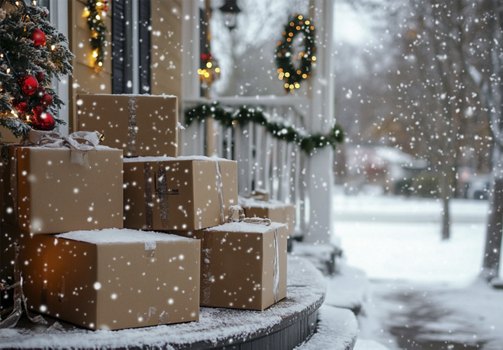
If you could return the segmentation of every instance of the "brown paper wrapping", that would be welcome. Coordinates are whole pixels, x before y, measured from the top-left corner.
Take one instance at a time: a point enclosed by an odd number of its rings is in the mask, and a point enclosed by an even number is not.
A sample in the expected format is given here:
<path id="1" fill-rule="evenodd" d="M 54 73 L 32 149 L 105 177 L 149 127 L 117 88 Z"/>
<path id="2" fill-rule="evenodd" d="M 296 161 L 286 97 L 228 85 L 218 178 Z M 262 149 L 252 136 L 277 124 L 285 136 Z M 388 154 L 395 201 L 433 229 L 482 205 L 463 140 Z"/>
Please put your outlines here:
<path id="1" fill-rule="evenodd" d="M 53 148 L 10 146 L 3 146 L 0 167 L 0 193 L 2 201 L 1 223 L 22 234 L 41 234 L 60 233 L 80 229 L 121 228 L 123 224 L 122 162 L 122 150 L 103 148 L 81 152 L 76 152 L 66 148 Z M 78 162 L 74 162 L 76 154 Z"/>
<path id="2" fill-rule="evenodd" d="M 287 225 L 287 231 L 289 236 L 293 236 L 295 229 L 295 206 L 293 205 L 271 200 L 265 201 L 252 198 L 239 198 L 239 204 L 243 207 L 246 217 L 268 218 L 272 221 L 282 223 Z"/>
<path id="3" fill-rule="evenodd" d="M 264 310 L 286 297 L 287 255 L 287 234 L 285 224 L 273 223 L 269 226 L 241 222 L 239 223 L 231 223 L 199 231 L 189 232 L 176 232 L 176 233 L 201 240 L 201 306 L 259 310 Z"/>
<path id="4" fill-rule="evenodd" d="M 197 230 L 218 225 L 224 222 L 227 218 L 228 207 L 237 204 L 237 162 L 228 160 L 207 158 L 154 158 L 149 158 L 132 158 L 124 161 L 124 196 L 125 206 L 124 213 L 125 217 L 124 226 L 128 228 L 155 230 Z"/>
<path id="5" fill-rule="evenodd" d="M 20 142 L 21 140 L 21 138 L 14 136 L 14 135 L 10 130 L 3 126 L 0 126 L 0 144 L 11 144 L 15 143 L 16 144 Z"/>
<path id="6" fill-rule="evenodd" d="M 27 263 L 23 267 L 24 287 L 30 309 L 47 314 L 89 329 L 117 329 L 158 325 L 192 321 L 198 321 L 199 315 L 200 241 L 174 236 L 170 240 L 163 239 L 152 242 L 133 242 L 123 241 L 98 243 L 44 235 L 37 235 L 31 239 L 27 239 L 22 254 Z M 156 233 L 136 231 L 141 237 Z M 116 230 L 107 234 L 122 236 L 123 232 Z M 102 236 L 104 231 L 90 233 Z M 71 233 L 66 237 L 71 237 L 75 233 Z"/>
<path id="7" fill-rule="evenodd" d="M 104 135 L 102 144 L 112 147 L 124 149 L 124 155 L 128 157 L 137 156 L 177 156 L 178 142 L 178 121 L 177 98 L 173 96 L 126 95 L 90 94 L 77 96 L 77 126 L 78 130 L 98 131 Z"/>

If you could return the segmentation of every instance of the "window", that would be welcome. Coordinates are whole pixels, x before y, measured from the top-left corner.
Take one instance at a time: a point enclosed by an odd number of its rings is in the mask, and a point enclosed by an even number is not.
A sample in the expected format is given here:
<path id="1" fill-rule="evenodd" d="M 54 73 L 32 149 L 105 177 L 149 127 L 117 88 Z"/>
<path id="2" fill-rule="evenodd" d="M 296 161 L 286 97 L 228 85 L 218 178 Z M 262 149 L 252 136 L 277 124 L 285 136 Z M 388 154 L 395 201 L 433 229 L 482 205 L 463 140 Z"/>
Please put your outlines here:
<path id="1" fill-rule="evenodd" d="M 133 1 L 131 0 L 114 0 L 112 6 L 112 93 L 124 93 L 147 94 L 151 92 L 150 83 L 150 33 L 151 23 L 150 14 L 151 4 L 150 0 Z"/>

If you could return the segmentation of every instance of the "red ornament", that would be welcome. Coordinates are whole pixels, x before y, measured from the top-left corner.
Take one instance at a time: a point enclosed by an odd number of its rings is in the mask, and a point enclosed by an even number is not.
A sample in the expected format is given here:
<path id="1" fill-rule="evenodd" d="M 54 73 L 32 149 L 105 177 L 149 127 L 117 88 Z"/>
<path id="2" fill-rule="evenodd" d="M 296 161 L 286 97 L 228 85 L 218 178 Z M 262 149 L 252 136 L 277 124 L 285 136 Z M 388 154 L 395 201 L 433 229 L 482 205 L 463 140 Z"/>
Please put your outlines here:
<path id="1" fill-rule="evenodd" d="M 48 131 L 53 130 L 55 126 L 55 122 L 54 118 L 50 113 L 46 112 L 39 113 L 41 114 L 34 113 L 31 123 L 32 127 L 33 127 L 38 130 L 43 130 Z"/>
<path id="2" fill-rule="evenodd" d="M 28 103 L 24 102 L 26 101 L 23 101 L 16 103 L 14 106 L 18 112 L 22 114 L 26 112 L 28 109 Z"/>
<path id="3" fill-rule="evenodd" d="M 36 73 L 36 78 L 38 82 L 43 82 L 45 79 L 45 73 L 42 71 L 40 71 Z"/>
<path id="4" fill-rule="evenodd" d="M 212 59 L 212 55 L 208 53 L 202 53 L 200 56 L 201 60 L 205 62 L 210 61 Z"/>
<path id="5" fill-rule="evenodd" d="M 22 79 L 21 88 L 22 91 L 25 95 L 30 96 L 37 92 L 38 86 L 38 82 L 36 78 L 34 76 L 28 75 Z"/>
<path id="6" fill-rule="evenodd" d="M 53 101 L 53 97 L 52 95 L 48 93 L 44 93 L 42 96 L 40 101 L 43 106 L 47 107 L 51 105 Z"/>
<path id="7" fill-rule="evenodd" d="M 32 31 L 31 38 L 35 47 L 44 46 L 46 45 L 46 36 L 44 32 L 40 29 L 37 28 Z"/>
<path id="8" fill-rule="evenodd" d="M 20 114 L 24 114 L 27 111 L 28 107 L 28 103 L 24 101 L 23 101 L 16 103 L 14 106 L 16 109 Z"/>

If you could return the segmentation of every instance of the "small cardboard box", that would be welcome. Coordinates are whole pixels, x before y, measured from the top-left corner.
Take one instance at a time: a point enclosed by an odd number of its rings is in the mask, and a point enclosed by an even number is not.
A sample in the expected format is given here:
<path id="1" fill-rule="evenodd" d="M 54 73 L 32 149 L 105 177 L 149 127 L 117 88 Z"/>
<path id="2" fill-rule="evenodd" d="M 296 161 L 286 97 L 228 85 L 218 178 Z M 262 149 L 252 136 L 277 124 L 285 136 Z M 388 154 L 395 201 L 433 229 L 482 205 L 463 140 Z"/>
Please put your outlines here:
<path id="1" fill-rule="evenodd" d="M 24 285 L 24 289 L 29 308 L 89 329 L 118 329 L 197 321 L 199 316 L 200 241 L 162 233 L 109 229 L 100 231 L 78 231 L 55 236 L 39 235 L 26 239 L 22 250 Z"/>
<path id="2" fill-rule="evenodd" d="M 3 126 L 0 126 L 0 144 L 9 144 L 16 143 L 16 144 L 21 142 L 21 138 L 19 137 L 14 136 L 14 135 L 10 130 Z"/>
<path id="3" fill-rule="evenodd" d="M 233 222 L 199 231 L 182 233 L 201 240 L 201 306 L 259 310 L 264 310 L 286 297 L 287 259 L 287 240 L 286 225 L 273 222 L 270 226 L 240 222 Z"/>
<path id="4" fill-rule="evenodd" d="M 125 157 L 138 156 L 169 156 L 176 157 L 178 148 L 178 121 L 177 98 L 173 96 L 127 95 L 92 94 L 77 96 L 77 130 L 98 131 L 104 135 L 103 144 L 112 147 L 124 149 Z"/>
<path id="5" fill-rule="evenodd" d="M 276 200 L 258 200 L 254 198 L 247 198 L 239 197 L 239 205 L 244 209 L 245 217 L 251 217 L 268 218 L 272 221 L 286 224 L 288 235 L 291 236 L 294 234 L 295 226 L 295 206 L 291 204 L 287 204 Z"/>
<path id="6" fill-rule="evenodd" d="M 155 230 L 197 230 L 218 225 L 226 221 L 229 207 L 237 204 L 237 163 L 226 159 L 202 157 L 180 157 L 176 158 L 162 157 L 141 157 L 124 159 L 124 213 L 125 217 L 124 226 L 128 228 Z"/>
<path id="7" fill-rule="evenodd" d="M 73 151 L 67 148 L 22 147 L 16 146 L 3 146 L 1 151 L 0 166 L 0 194 L 3 202 L 0 222 L 17 228 L 20 233 L 41 234 L 59 233 L 81 229 L 121 228 L 123 224 L 122 150 L 100 146 L 90 151 Z"/>

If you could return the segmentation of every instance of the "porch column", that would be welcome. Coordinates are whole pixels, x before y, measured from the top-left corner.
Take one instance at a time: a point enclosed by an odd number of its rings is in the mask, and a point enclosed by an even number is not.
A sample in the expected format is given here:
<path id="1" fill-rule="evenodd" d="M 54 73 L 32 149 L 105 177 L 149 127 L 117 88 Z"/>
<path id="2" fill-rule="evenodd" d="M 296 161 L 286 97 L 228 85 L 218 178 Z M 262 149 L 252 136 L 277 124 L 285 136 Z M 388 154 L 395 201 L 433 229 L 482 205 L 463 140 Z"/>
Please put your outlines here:
<path id="1" fill-rule="evenodd" d="M 332 128 L 335 121 L 334 114 L 334 86 L 333 71 L 334 49 L 333 39 L 334 1 L 315 0 L 310 3 L 315 5 L 312 12 L 317 33 L 316 38 L 316 50 L 317 63 L 312 77 L 311 96 L 312 103 L 311 107 L 310 120 L 306 123 L 311 133 L 326 133 Z M 306 243 L 320 244 L 329 244 L 333 233 L 332 202 L 332 196 L 334 183 L 333 172 L 333 151 L 330 146 L 316 151 L 308 160 L 308 168 L 306 174 L 307 191 L 309 200 L 309 225 L 303 239 Z"/>

